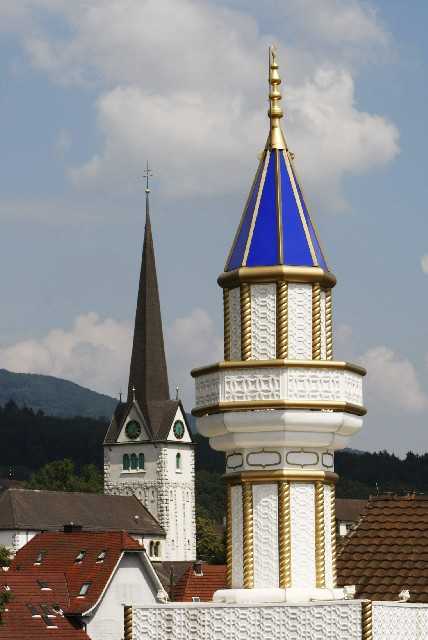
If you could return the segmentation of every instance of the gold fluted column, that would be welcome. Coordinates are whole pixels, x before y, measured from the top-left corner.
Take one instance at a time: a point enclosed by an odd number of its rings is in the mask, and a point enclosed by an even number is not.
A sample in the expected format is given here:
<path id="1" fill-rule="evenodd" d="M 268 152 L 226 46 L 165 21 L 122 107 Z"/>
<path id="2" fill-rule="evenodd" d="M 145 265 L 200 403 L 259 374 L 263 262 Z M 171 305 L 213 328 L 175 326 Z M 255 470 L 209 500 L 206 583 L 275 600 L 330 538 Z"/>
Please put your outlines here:
<path id="1" fill-rule="evenodd" d="M 133 615 L 132 606 L 125 606 L 124 609 L 124 640 L 132 640 L 133 632 L 132 625 L 132 621 Z"/>
<path id="2" fill-rule="evenodd" d="M 252 484 L 248 482 L 244 482 L 242 486 L 243 514 L 243 584 L 244 588 L 254 588 L 254 554 L 253 523 L 253 507 Z"/>
<path id="3" fill-rule="evenodd" d="M 332 289 L 326 289 L 325 294 L 325 324 L 326 346 L 326 360 L 333 360 L 333 331 L 332 308 Z"/>
<path id="4" fill-rule="evenodd" d="M 224 321 L 224 360 L 230 360 L 231 341 L 230 324 L 230 316 L 229 293 L 229 289 L 223 288 L 223 299 Z"/>
<path id="5" fill-rule="evenodd" d="M 332 586 L 335 588 L 337 584 L 337 571 L 336 567 L 337 551 L 336 526 L 336 514 L 335 491 L 335 487 L 334 483 L 330 483 L 330 515 L 331 521 L 330 525 L 331 531 L 331 550 L 332 572 Z"/>
<path id="6" fill-rule="evenodd" d="M 231 589 L 232 583 L 232 516 L 232 487 L 230 483 L 228 483 L 227 488 L 227 501 L 226 524 L 226 578 L 227 586 Z"/>
<path id="7" fill-rule="evenodd" d="M 316 586 L 319 588 L 325 588 L 325 535 L 324 512 L 324 483 L 318 480 L 315 484 L 315 554 L 316 576 Z"/>
<path id="8" fill-rule="evenodd" d="M 247 360 L 251 359 L 252 351 L 251 326 L 251 286 L 245 283 L 240 285 L 240 304 L 241 326 L 241 360 Z"/>
<path id="9" fill-rule="evenodd" d="M 277 302 L 276 303 L 276 324 L 277 332 L 276 343 L 277 359 L 288 359 L 288 283 L 284 282 L 278 282 L 276 289 Z"/>
<path id="10" fill-rule="evenodd" d="M 289 481 L 282 481 L 278 483 L 278 535 L 279 557 L 279 587 L 284 589 L 291 586 L 291 527 L 290 504 L 290 485 Z"/>
<path id="11" fill-rule="evenodd" d="M 372 603 L 370 600 L 362 601 L 362 640 L 373 640 L 372 617 Z"/>
<path id="12" fill-rule="evenodd" d="M 316 283 L 312 285 L 312 360 L 321 360 L 321 289 L 319 284 Z"/>

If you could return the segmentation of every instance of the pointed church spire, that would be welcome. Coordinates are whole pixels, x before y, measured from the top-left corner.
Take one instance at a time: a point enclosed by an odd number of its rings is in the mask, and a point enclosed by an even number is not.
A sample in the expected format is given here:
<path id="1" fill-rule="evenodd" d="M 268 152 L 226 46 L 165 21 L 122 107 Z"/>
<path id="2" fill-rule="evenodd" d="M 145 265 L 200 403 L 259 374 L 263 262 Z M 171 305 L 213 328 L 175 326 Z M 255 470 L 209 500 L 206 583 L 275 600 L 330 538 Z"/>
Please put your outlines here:
<path id="1" fill-rule="evenodd" d="M 148 418 L 148 402 L 169 400 L 169 387 L 163 335 L 156 267 L 150 217 L 150 205 L 149 198 L 150 194 L 149 181 L 151 171 L 148 164 L 144 173 L 146 180 L 146 222 L 137 303 L 128 390 L 128 403 L 136 399 L 144 413 Z"/>

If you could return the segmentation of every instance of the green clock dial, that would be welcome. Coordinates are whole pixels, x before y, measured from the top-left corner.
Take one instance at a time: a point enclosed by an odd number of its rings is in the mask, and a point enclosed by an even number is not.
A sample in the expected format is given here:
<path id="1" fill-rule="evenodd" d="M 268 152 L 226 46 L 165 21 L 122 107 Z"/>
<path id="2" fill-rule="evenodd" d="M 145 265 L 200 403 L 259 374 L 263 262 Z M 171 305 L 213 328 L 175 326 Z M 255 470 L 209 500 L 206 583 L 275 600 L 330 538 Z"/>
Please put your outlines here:
<path id="1" fill-rule="evenodd" d="M 141 432 L 141 427 L 139 423 L 135 420 L 131 420 L 131 421 L 127 423 L 125 430 L 126 435 L 128 438 L 133 440 L 138 438 L 140 436 Z"/>
<path id="2" fill-rule="evenodd" d="M 179 420 L 175 422 L 173 429 L 174 434 L 177 439 L 182 439 L 184 435 L 185 431 L 185 429 L 184 425 L 182 421 Z"/>

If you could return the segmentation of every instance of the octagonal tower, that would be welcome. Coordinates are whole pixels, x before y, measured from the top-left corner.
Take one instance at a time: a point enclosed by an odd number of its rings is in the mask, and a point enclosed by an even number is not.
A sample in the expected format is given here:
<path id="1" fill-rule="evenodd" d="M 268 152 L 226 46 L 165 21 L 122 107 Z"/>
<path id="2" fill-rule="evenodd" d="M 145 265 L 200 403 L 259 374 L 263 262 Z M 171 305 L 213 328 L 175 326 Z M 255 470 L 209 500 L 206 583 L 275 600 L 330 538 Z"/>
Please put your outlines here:
<path id="1" fill-rule="evenodd" d="M 309 214 L 293 162 L 293 155 L 288 148 L 280 124 L 282 117 L 280 79 L 275 53 L 271 48 L 269 56 L 269 109 L 270 131 L 225 268 L 218 281 L 223 291 L 224 313 L 224 361 L 192 371 L 196 384 L 196 405 L 194 411 L 199 432 L 208 437 L 213 448 L 225 452 L 227 491 L 227 574 L 229 589 L 217 593 L 214 599 L 228 602 L 328 599 L 343 597 L 343 590 L 336 588 L 335 487 L 334 452 L 346 446 L 349 438 L 361 428 L 365 410 L 362 399 L 363 368 L 333 358 L 332 289 L 337 281 L 328 268 L 315 226 Z"/>

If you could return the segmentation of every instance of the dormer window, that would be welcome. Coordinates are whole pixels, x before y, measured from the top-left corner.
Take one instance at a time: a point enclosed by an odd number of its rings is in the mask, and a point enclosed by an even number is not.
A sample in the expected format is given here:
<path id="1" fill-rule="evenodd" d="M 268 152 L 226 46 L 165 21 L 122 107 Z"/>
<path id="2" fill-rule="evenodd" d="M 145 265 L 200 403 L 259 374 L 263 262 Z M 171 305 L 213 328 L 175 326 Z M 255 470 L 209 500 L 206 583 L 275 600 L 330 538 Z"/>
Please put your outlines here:
<path id="1" fill-rule="evenodd" d="M 78 554 L 76 555 L 75 560 L 76 563 L 81 563 L 83 560 L 86 554 L 86 550 L 80 550 Z"/>
<path id="2" fill-rule="evenodd" d="M 83 583 L 81 587 L 79 592 L 79 596 L 82 597 L 86 596 L 91 584 L 91 582 L 85 582 L 87 583 Z"/>
<path id="3" fill-rule="evenodd" d="M 104 561 L 107 555 L 107 551 L 105 549 L 98 554 L 96 561 L 98 563 L 100 563 Z"/>
<path id="4" fill-rule="evenodd" d="M 46 552 L 44 551 L 40 551 L 37 555 L 35 561 L 34 560 L 34 565 L 38 565 L 42 564 L 43 560 L 44 557 Z"/>
<path id="5" fill-rule="evenodd" d="M 49 583 L 46 581 L 38 579 L 37 582 L 39 586 L 42 591 L 49 591 L 53 590 L 49 587 Z"/>

